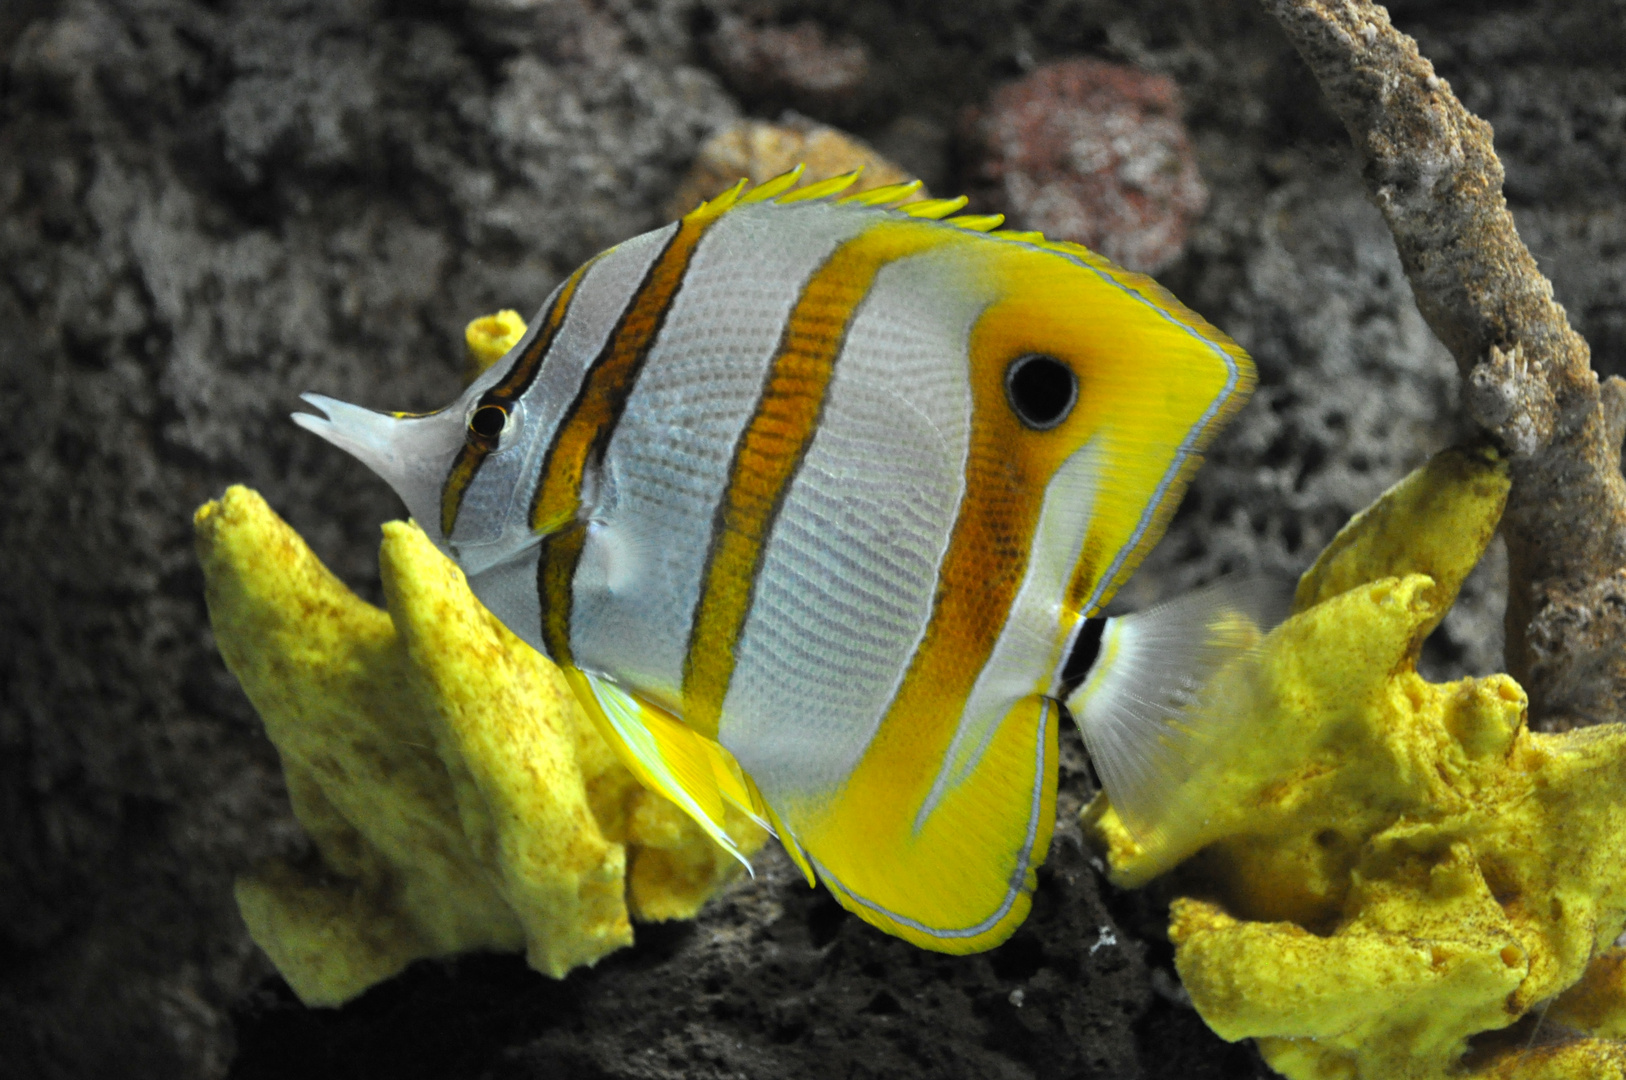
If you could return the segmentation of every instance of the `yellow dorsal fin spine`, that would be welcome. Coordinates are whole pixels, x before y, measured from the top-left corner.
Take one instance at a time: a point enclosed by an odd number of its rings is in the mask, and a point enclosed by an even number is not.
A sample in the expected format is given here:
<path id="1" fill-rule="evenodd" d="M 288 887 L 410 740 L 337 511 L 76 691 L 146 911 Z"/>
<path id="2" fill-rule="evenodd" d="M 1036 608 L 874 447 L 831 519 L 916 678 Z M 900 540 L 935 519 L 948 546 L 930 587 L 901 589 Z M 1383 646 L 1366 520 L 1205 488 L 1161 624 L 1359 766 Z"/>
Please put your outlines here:
<path id="1" fill-rule="evenodd" d="M 923 200 L 897 208 L 899 212 L 911 217 L 939 220 L 953 214 L 964 207 L 969 201 L 968 197 L 962 195 L 956 198 Z"/>
<path id="2" fill-rule="evenodd" d="M 945 219 L 945 223 L 964 229 L 977 232 L 989 232 L 996 229 L 1004 222 L 1005 218 L 1004 214 L 990 214 L 988 215 L 961 215 Z"/>
<path id="3" fill-rule="evenodd" d="M 738 203 L 749 182 L 747 178 L 741 178 L 729 189 L 709 200 L 702 203 L 686 215 L 719 213 L 728 209 Z"/>
<path id="4" fill-rule="evenodd" d="M 858 179 L 863 170 L 862 165 L 853 171 L 786 192 L 774 201 L 784 204 L 822 199 L 841 193 L 854 184 Z"/>
<path id="5" fill-rule="evenodd" d="M 864 206 L 889 206 L 917 193 L 922 188 L 922 181 L 917 180 L 883 186 L 846 196 L 837 201 L 842 204 Z"/>
<path id="6" fill-rule="evenodd" d="M 745 205 L 773 200 L 797 184 L 805 169 L 805 165 L 799 163 L 791 170 L 760 184 L 746 192 L 738 201 L 738 205 Z"/>

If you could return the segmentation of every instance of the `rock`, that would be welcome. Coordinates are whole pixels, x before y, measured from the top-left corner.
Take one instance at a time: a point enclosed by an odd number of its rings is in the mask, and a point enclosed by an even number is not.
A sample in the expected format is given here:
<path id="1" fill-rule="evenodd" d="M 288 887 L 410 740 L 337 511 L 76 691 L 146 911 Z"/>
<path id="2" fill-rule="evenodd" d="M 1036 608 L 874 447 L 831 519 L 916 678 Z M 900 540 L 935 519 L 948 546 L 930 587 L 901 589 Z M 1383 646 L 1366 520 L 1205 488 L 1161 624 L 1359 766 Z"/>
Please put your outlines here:
<path id="1" fill-rule="evenodd" d="M 401 511 L 385 486 L 287 422 L 300 390 L 319 389 L 386 408 L 432 407 L 456 396 L 467 320 L 510 305 L 531 314 L 562 275 L 606 245 L 659 224 L 658 209 L 704 137 L 737 114 L 710 74 L 631 52 L 626 29 L 572 0 L 505 15 L 497 41 L 470 24 L 355 5 L 259 4 L 225 13 L 185 0 L 133 7 L 86 0 L 27 26 L 5 60 L 0 122 L 0 437 L 7 508 L 0 526 L 0 904 L 0 1075 L 49 1078 L 107 1075 L 186 1079 L 224 1074 L 234 1049 L 228 1004 L 268 974 L 232 903 L 230 879 L 256 861 L 304 854 L 272 749 L 215 651 L 204 620 L 201 574 L 186 542 L 187 509 L 244 480 L 281 504 L 330 567 L 375 602 L 377 526 Z"/>
<path id="2" fill-rule="evenodd" d="M 840 110 L 852 104 L 870 73 L 870 53 L 862 43 L 849 39 L 833 42 L 819 23 L 807 19 L 787 26 L 763 25 L 731 13 L 722 17 L 708 44 L 712 61 L 731 89 L 748 98 L 780 100 L 793 107 L 823 113 Z"/>
<path id="3" fill-rule="evenodd" d="M 1190 225 L 1209 201 L 1183 121 L 1179 91 L 1171 77 L 1087 58 L 1053 63 L 997 90 L 985 108 L 973 111 L 969 122 L 982 155 L 976 178 L 987 185 L 987 200 L 1019 227 L 1040 230 L 1051 238 L 1080 242 L 1131 269 L 1155 274 L 1181 255 Z"/>

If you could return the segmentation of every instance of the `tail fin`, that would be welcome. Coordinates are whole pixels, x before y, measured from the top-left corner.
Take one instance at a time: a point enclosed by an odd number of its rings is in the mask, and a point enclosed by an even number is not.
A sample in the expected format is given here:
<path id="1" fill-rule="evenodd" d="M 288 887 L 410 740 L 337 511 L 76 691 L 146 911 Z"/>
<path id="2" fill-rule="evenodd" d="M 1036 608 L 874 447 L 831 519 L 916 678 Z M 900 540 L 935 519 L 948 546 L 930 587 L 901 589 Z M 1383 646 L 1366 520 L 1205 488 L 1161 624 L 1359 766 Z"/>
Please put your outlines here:
<path id="1" fill-rule="evenodd" d="M 1181 787 L 1227 729 L 1225 719 L 1240 713 L 1224 699 L 1246 692 L 1249 660 L 1266 632 L 1287 614 L 1291 598 L 1291 584 L 1253 575 L 1230 577 L 1137 614 L 1105 620 L 1098 657 L 1085 679 L 1065 701 L 1075 719 L 1110 802 L 1131 834 L 1144 843 L 1158 836 L 1169 821 Z"/>

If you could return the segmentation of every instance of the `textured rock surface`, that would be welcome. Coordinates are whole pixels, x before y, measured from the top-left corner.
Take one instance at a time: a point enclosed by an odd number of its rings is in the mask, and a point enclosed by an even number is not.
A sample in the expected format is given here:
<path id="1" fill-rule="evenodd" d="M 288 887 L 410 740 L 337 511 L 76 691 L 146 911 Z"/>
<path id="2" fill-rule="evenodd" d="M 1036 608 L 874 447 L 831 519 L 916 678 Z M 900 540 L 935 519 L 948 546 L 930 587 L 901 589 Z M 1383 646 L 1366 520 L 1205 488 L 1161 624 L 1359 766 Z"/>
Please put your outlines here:
<path id="1" fill-rule="evenodd" d="M 1181 98 L 1175 80 L 1131 66 L 1090 59 L 1070 59 L 1046 65 L 998 90 L 985 108 L 970 110 L 971 145 L 979 158 L 976 178 L 988 187 L 984 197 L 1018 228 L 1040 230 L 1051 238 L 1082 243 L 1135 271 L 1157 274 L 1181 255 L 1191 223 L 1204 210 L 1208 198 L 1182 118 Z"/>
<path id="2" fill-rule="evenodd" d="M 805 19 L 789 26 L 756 25 L 753 20 L 730 13 L 724 14 L 710 40 L 709 57 L 731 90 L 768 106 L 780 100 L 792 107 L 842 113 L 859 97 L 870 70 L 868 50 L 857 41 L 831 42 L 819 23 Z"/>
<path id="3" fill-rule="evenodd" d="M 1250 2 L 1063 0 L 912 5 L 846 0 L 757 5 L 493 0 L 408 5 L 38 1 L 0 12 L 0 484 L 0 941 L 0 1076 L 200 1077 L 222 1074 L 241 1042 L 240 1076 L 669 1076 L 930 1075 L 940 1062 L 983 1076 L 1252 1076 L 1252 1051 L 1225 1048 L 1175 1004 L 1155 895 L 1112 893 L 1062 835 L 1032 925 L 1000 953 L 960 961 L 924 956 L 855 924 L 776 865 L 691 927 L 643 928 L 637 948 L 558 985 L 527 973 L 517 959 L 420 966 L 344 1011 L 296 1010 L 249 945 L 230 901 L 231 876 L 260 856 L 301 851 L 269 743 L 209 642 L 188 532 L 190 510 L 236 480 L 262 489 L 340 575 L 376 600 L 376 525 L 400 512 L 382 485 L 284 420 L 303 388 L 397 409 L 441 403 L 456 388 L 464 321 L 503 306 L 529 313 L 560 274 L 604 245 L 653 225 L 702 138 L 743 111 L 774 115 L 780 102 L 729 97 L 703 68 L 724 15 L 782 27 L 813 19 L 829 41 L 863 43 L 871 72 L 837 120 L 945 193 L 965 182 L 951 132 L 961 111 L 1038 63 L 1082 53 L 1135 63 L 1179 83 L 1211 206 L 1163 280 L 1259 358 L 1261 392 L 1212 454 L 1172 532 L 1125 601 L 1138 603 L 1230 566 L 1302 567 L 1352 511 L 1452 437 L 1455 372 L 1418 317 L 1380 217 L 1364 200 L 1339 128 L 1286 43 Z M 1604 371 L 1626 371 L 1626 79 L 1612 59 L 1626 50 L 1618 9 L 1604 1 L 1440 5 L 1405 0 L 1394 16 L 1497 133 L 1515 217 Z M 1494 668 L 1495 567 L 1434 638 L 1431 676 Z M 1091 953 L 1105 924 L 1121 944 Z"/>

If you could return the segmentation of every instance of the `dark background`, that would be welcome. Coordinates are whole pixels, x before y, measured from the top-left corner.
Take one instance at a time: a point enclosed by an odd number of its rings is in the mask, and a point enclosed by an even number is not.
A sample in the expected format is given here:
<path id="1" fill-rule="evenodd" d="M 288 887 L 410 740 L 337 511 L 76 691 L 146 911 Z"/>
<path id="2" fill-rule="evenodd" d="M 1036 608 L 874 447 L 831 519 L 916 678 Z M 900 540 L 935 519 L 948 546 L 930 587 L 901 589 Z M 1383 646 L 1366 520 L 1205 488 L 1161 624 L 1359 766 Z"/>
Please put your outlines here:
<path id="1" fill-rule="evenodd" d="M 1453 365 L 1419 318 L 1380 217 L 1365 201 L 1340 129 L 1275 26 L 1243 0 L 827 0 L 424 0 L 401 2 L 12 1 L 0 4 L 0 1077 L 256 1077 L 1251 1077 L 1261 1070 L 1250 1049 L 1221 1044 L 1180 1001 L 1155 890 L 1128 896 L 1105 885 L 1069 822 L 1088 785 L 1076 749 L 1069 749 L 1062 826 L 1029 923 L 1001 950 L 964 960 L 927 955 L 873 932 L 797 881 L 780 856 L 692 924 L 640 928 L 638 946 L 556 984 L 506 956 L 422 964 L 342 1011 L 301 1010 L 247 939 L 229 894 L 233 875 L 264 855 L 300 851 L 272 746 L 212 647 L 190 535 L 190 512 L 234 481 L 255 486 L 362 595 L 376 596 L 376 525 L 402 513 L 382 483 L 285 420 L 303 389 L 397 410 L 439 405 L 457 391 L 463 323 L 507 305 L 529 313 L 561 275 L 602 247 L 653 226 L 704 136 L 735 118 L 793 108 L 866 137 L 946 194 L 965 186 L 976 163 L 963 135 L 963 112 L 1038 63 L 1079 54 L 1132 63 L 1177 79 L 1211 205 L 1163 282 L 1254 353 L 1262 388 L 1213 453 L 1168 537 L 1126 597 L 1138 603 L 1233 567 L 1301 569 L 1350 513 L 1459 432 Z M 1390 9 L 1471 109 L 1493 122 L 1518 227 L 1604 372 L 1626 372 L 1626 9 L 1617 0 L 1410 1 Z M 867 52 L 869 75 L 839 94 L 810 94 L 727 62 L 734 19 L 752 27 L 812 25 Z M 1435 675 L 1489 671 L 1499 662 L 1499 559 L 1494 551 L 1425 657 Z"/>

